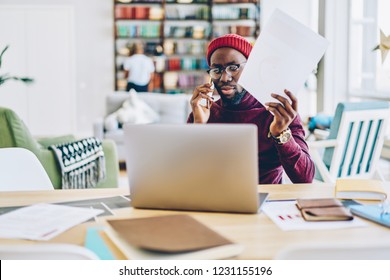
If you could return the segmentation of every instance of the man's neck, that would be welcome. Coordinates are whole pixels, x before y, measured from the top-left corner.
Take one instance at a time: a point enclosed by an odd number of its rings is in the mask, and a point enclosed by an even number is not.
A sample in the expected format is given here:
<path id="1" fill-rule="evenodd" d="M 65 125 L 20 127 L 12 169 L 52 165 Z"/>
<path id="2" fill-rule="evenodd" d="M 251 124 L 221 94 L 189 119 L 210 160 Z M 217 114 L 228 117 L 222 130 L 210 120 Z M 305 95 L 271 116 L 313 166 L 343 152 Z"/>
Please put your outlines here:
<path id="1" fill-rule="evenodd" d="M 239 105 L 246 94 L 247 92 L 244 88 L 243 91 L 237 94 L 230 100 L 226 100 L 221 97 L 222 103 L 222 107 L 229 108 L 233 108 Z"/>

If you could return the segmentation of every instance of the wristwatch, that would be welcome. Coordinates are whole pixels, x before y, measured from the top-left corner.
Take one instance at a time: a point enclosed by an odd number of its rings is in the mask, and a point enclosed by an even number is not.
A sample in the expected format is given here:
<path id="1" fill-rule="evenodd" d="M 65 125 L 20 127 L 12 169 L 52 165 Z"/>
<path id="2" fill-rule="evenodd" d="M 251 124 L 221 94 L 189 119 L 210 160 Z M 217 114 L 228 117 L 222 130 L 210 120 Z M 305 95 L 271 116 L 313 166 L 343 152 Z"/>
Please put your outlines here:
<path id="1" fill-rule="evenodd" d="M 268 134 L 268 138 L 272 138 L 277 144 L 282 145 L 286 143 L 291 139 L 292 135 L 291 131 L 288 127 L 286 130 L 282 131 L 282 133 L 278 136 L 273 136 L 269 130 Z"/>

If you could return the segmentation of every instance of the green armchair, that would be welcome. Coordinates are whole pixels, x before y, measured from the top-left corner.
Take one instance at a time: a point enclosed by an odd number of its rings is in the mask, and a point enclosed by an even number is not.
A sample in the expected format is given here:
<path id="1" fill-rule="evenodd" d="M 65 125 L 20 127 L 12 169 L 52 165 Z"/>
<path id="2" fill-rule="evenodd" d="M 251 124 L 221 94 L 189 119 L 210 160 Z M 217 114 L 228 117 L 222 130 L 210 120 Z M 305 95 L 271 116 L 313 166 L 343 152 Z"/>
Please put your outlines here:
<path id="1" fill-rule="evenodd" d="M 48 149 L 49 145 L 73 141 L 77 139 L 71 135 L 67 135 L 59 137 L 39 139 L 33 138 L 28 129 L 24 123 L 15 112 L 7 108 L 0 107 L 0 148 L 13 147 L 18 147 L 25 148 L 33 152 L 39 159 L 46 171 L 55 189 L 60 189 L 62 183 L 61 172 L 53 151 Z M 100 182 L 97 186 L 97 188 L 111 188 L 118 187 L 119 165 L 115 143 L 110 140 L 103 140 L 102 145 L 105 156 L 106 170 L 106 177 L 104 181 Z"/>

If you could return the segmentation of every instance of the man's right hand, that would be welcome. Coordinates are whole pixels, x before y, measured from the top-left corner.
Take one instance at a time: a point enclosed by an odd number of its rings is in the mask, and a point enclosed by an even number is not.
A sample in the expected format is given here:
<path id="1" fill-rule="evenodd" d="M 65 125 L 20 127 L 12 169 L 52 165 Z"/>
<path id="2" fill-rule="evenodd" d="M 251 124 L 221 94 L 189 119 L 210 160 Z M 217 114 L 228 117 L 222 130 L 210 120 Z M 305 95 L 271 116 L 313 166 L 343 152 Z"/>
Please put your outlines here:
<path id="1" fill-rule="evenodd" d="M 194 92 L 193 90 L 193 95 L 190 102 L 192 109 L 194 119 L 194 123 L 207 123 L 208 120 L 210 116 L 210 109 L 212 105 L 213 99 L 214 98 L 207 95 L 207 94 L 211 92 L 213 92 L 212 85 L 208 83 L 199 86 L 195 88 Z M 207 106 L 202 106 L 200 103 L 202 99 L 206 99 L 206 102 Z"/>

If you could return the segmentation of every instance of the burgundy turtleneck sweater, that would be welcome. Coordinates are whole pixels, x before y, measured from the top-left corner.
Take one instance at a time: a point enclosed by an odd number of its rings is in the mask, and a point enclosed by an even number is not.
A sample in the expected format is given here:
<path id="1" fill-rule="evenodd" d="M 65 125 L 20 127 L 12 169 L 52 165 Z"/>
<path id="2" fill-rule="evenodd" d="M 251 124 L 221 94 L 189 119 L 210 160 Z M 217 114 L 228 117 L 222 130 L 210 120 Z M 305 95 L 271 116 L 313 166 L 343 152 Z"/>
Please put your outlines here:
<path id="1" fill-rule="evenodd" d="M 304 139 L 305 134 L 298 114 L 289 127 L 293 136 L 288 142 L 282 145 L 277 144 L 273 139 L 268 138 L 268 134 L 270 125 L 274 118 L 269 111 L 249 93 L 246 93 L 239 105 L 228 107 L 223 107 L 221 99 L 213 103 L 210 113 L 210 117 L 207 123 L 249 123 L 257 125 L 258 129 L 258 148 L 259 178 L 259 184 L 278 184 L 282 183 L 282 176 L 283 168 L 293 183 L 311 183 L 313 179 L 315 171 L 314 164 L 310 157 L 307 144 Z M 193 114 L 191 113 L 188 118 L 188 123 L 193 123 Z"/>

